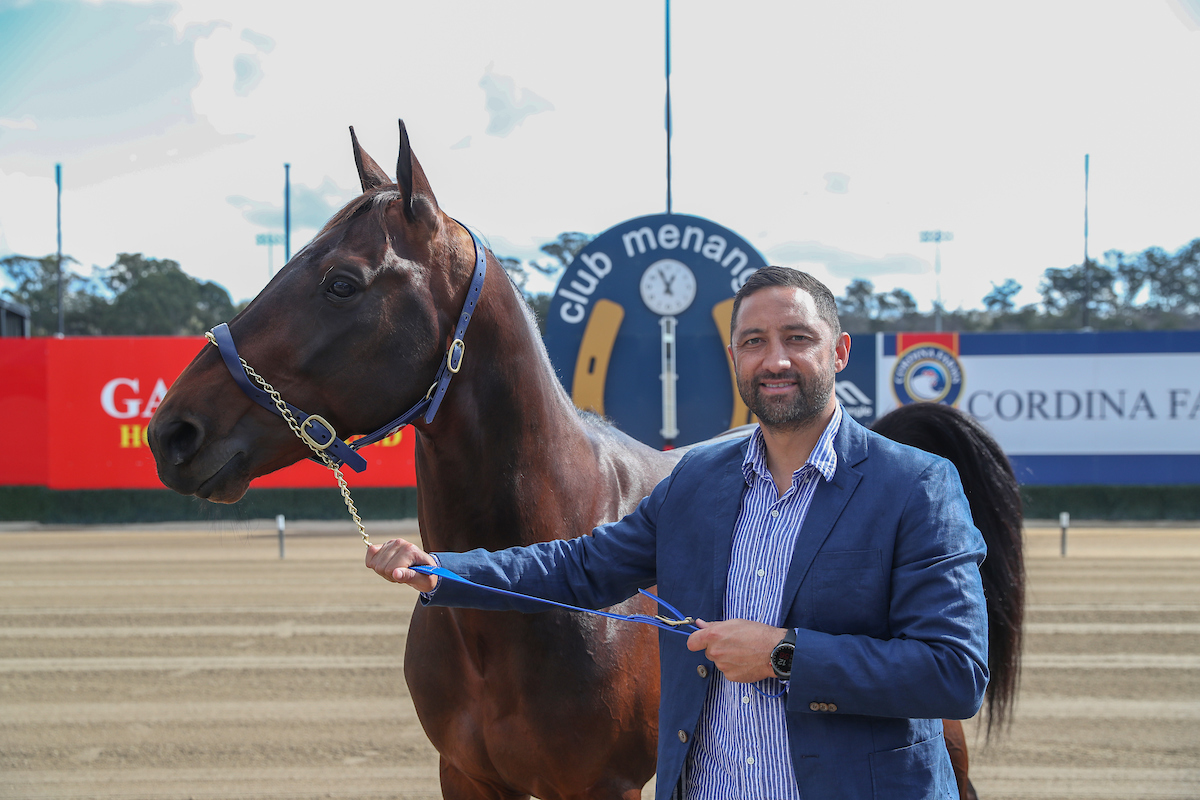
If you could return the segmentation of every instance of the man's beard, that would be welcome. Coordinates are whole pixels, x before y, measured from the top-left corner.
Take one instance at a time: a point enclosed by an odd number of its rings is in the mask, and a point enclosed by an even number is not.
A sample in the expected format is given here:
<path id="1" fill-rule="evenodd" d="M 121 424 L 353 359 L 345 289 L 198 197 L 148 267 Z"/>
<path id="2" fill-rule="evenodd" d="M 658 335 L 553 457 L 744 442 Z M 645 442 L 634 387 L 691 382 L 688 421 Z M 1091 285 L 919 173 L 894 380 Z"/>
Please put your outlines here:
<path id="1" fill-rule="evenodd" d="M 761 373 L 746 381 L 739 378 L 738 387 L 742 399 L 765 427 L 786 431 L 795 430 L 812 423 L 821 416 L 834 389 L 835 374 L 832 370 L 818 375 L 814 382 L 808 382 L 797 372 L 791 371 L 776 375 Z M 796 392 L 791 396 L 764 397 L 761 392 L 761 382 L 791 380 L 796 383 Z"/>

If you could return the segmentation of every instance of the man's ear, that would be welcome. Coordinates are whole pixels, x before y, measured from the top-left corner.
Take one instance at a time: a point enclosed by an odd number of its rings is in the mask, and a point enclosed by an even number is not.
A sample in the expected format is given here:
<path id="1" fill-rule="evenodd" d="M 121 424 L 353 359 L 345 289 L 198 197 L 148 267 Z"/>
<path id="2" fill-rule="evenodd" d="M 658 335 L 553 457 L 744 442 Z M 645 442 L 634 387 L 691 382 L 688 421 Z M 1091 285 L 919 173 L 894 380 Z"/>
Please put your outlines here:
<path id="1" fill-rule="evenodd" d="M 843 370 L 848 364 L 851 347 L 851 339 L 848 333 L 842 332 L 839 336 L 835 349 L 835 371 L 839 372 Z"/>

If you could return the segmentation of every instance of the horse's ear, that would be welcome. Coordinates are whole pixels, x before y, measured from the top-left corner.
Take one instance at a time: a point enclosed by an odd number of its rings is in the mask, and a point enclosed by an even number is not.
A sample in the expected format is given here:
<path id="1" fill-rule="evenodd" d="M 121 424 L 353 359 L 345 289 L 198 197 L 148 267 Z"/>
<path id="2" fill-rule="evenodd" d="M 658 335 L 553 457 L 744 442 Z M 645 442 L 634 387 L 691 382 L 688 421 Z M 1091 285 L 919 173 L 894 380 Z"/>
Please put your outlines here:
<path id="1" fill-rule="evenodd" d="M 353 126 L 350 126 L 350 133 L 352 141 L 353 153 L 363 192 L 391 184 L 391 179 L 387 174 L 361 147 L 357 139 Z"/>
<path id="2" fill-rule="evenodd" d="M 416 222 L 438 206 L 429 183 L 418 161 L 413 153 L 405 125 L 402 118 L 399 122 L 400 140 L 400 147 L 397 165 L 397 181 L 404 199 L 404 210 L 406 218 L 411 222 Z"/>

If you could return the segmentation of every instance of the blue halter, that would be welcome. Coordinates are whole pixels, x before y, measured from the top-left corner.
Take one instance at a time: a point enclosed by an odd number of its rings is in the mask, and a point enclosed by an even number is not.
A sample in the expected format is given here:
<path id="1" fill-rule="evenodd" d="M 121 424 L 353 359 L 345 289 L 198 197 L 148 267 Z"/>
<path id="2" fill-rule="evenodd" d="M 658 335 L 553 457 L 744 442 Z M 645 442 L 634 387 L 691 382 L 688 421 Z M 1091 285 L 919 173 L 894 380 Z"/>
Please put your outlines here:
<path id="1" fill-rule="evenodd" d="M 386 438 L 410 423 L 424 412 L 424 422 L 432 423 L 454 375 L 459 372 L 465 353 L 465 334 L 484 284 L 487 268 L 486 249 L 476 234 L 460 222 L 454 220 L 471 235 L 475 253 L 475 271 L 451 343 L 428 392 L 408 410 L 375 431 L 349 443 L 339 438 L 331 425 L 322 417 L 302 411 L 289 403 L 284 403 L 300 425 L 301 437 L 315 449 L 323 452 L 337 466 L 344 464 L 357 472 L 364 472 L 368 463 L 356 450 Z M 239 356 L 227 323 L 222 323 L 211 329 L 212 339 L 235 382 L 250 399 L 278 416 L 283 416 L 270 394 L 252 382 Z"/>

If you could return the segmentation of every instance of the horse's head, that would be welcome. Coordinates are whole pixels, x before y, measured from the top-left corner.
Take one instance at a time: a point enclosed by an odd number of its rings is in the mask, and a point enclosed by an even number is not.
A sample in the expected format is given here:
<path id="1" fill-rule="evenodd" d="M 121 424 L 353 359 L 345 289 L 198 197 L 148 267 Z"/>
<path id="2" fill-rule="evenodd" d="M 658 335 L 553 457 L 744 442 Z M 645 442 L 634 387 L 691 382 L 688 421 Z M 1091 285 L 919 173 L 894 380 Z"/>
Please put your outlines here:
<path id="1" fill-rule="evenodd" d="M 335 214 L 310 244 L 297 254 L 228 326 L 241 356 L 291 404 L 326 419 L 341 437 L 373 431 L 425 395 L 445 354 L 471 281 L 474 262 L 471 235 L 441 212 L 401 120 L 399 156 L 395 183 L 363 149 L 350 131 L 363 194 Z M 206 346 L 174 383 L 149 425 L 149 441 L 162 482 L 178 492 L 231 503 L 243 496 L 251 480 L 309 456 L 309 450 L 280 419 L 249 400 L 235 385 L 215 347 Z"/>

